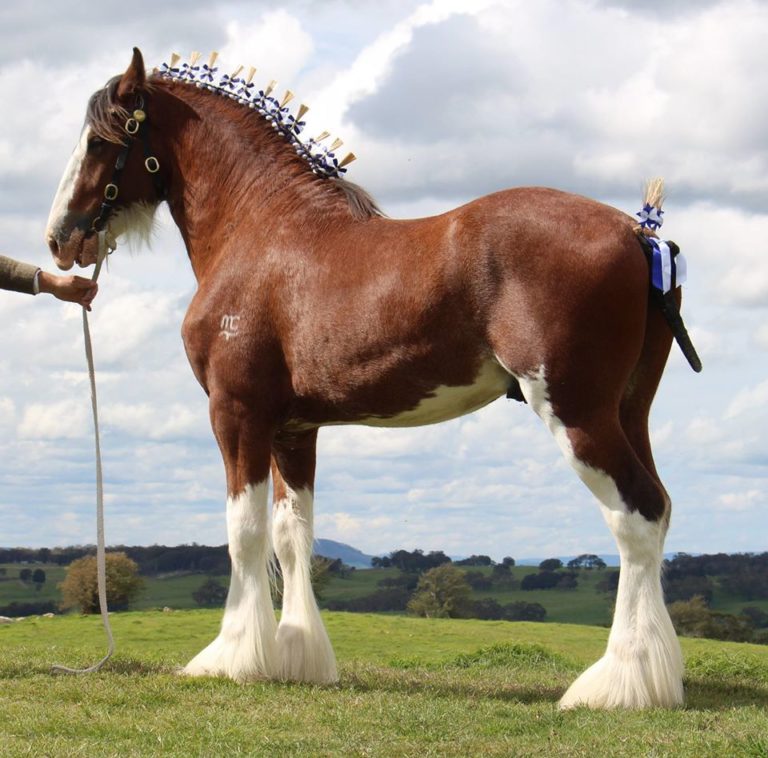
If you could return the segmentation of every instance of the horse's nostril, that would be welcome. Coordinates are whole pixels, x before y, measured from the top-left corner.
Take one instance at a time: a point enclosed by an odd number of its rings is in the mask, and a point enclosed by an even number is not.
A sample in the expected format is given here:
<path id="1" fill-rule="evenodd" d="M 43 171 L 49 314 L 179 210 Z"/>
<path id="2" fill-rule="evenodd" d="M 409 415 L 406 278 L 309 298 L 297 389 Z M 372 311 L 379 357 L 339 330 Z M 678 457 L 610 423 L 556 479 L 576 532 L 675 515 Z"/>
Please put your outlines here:
<path id="1" fill-rule="evenodd" d="M 59 247 L 58 243 L 53 235 L 49 235 L 47 238 L 48 245 L 51 252 L 54 257 L 57 257 L 59 253 Z"/>

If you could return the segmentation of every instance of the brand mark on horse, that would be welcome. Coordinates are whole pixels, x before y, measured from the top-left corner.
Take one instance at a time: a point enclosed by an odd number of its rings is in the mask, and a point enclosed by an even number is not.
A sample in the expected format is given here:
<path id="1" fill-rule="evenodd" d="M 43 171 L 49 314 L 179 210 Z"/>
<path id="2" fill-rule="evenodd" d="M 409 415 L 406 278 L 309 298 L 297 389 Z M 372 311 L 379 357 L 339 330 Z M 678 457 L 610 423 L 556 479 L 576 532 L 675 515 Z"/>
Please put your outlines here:
<path id="1" fill-rule="evenodd" d="M 219 335 L 225 337 L 227 341 L 232 338 L 238 335 L 239 331 L 239 325 L 240 315 L 228 315 L 226 314 L 222 316 L 220 325 L 221 329 Z"/>

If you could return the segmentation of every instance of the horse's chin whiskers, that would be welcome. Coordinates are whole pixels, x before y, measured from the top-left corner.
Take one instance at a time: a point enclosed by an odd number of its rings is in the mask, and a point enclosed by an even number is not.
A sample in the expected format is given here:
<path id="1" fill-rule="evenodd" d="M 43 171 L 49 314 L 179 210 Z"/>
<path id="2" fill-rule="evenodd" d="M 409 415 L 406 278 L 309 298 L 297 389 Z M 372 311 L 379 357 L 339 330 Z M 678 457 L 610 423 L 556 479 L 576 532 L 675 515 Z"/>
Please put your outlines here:
<path id="1" fill-rule="evenodd" d="M 132 249 L 138 249 L 143 246 L 151 247 L 152 238 L 156 227 L 155 215 L 159 205 L 143 201 L 122 208 L 116 212 L 109 225 L 109 229 L 114 238 L 126 243 Z"/>

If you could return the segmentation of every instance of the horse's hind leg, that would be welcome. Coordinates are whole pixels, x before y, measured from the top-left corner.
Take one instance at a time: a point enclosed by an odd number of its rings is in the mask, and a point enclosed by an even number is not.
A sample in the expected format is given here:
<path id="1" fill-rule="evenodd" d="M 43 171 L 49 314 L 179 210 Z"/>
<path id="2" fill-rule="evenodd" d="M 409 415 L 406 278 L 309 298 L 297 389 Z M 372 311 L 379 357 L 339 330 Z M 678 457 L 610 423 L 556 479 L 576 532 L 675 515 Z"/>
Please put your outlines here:
<path id="1" fill-rule="evenodd" d="M 268 525 L 268 482 L 271 431 L 263 423 L 243 412 L 242 404 L 230 398 L 211 396 L 211 421 L 225 462 L 228 492 L 227 507 L 227 530 L 232 569 L 229 592 L 219 635 L 185 667 L 184 673 L 191 675 L 223 675 L 239 681 L 245 681 L 277 677 L 276 621 L 272 604 L 267 566 L 271 554 Z"/>
<path id="2" fill-rule="evenodd" d="M 581 705 L 604 708 L 627 707 L 673 706 L 683 703 L 682 658 L 678 642 L 663 600 L 660 575 L 664 537 L 667 529 L 670 509 L 669 501 L 655 474 L 644 465 L 628 440 L 619 419 L 618 405 L 598 398 L 600 392 L 587 390 L 571 400 L 561 388 L 558 396 L 551 397 L 543 367 L 537 375 L 521 378 L 521 387 L 528 402 L 549 427 L 569 462 L 599 501 L 605 519 L 614 535 L 621 558 L 621 571 L 613 622 L 605 655 L 574 682 L 559 703 L 564 709 Z M 594 396 L 593 403 L 585 394 Z"/>
<path id="3" fill-rule="evenodd" d="M 281 618 L 277 633 L 281 679 L 317 683 L 332 683 L 338 680 L 335 657 L 318 609 L 311 583 L 311 560 L 313 549 L 313 491 L 317 432 L 313 431 L 287 440 L 278 440 L 273 447 L 273 480 L 274 484 L 273 541 L 276 556 L 280 564 L 283 581 L 283 601 Z"/>

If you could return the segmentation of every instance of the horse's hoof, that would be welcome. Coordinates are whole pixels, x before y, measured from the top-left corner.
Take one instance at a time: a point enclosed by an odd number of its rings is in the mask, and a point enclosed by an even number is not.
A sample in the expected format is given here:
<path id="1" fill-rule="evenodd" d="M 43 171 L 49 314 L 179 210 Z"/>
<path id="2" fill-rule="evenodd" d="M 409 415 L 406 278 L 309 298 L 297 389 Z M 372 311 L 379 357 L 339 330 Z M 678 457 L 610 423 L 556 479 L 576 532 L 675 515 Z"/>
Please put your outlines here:
<path id="1" fill-rule="evenodd" d="M 559 702 L 559 709 L 564 710 L 580 707 L 599 709 L 611 709 L 615 708 L 638 709 L 657 707 L 676 707 L 683 704 L 682 672 L 676 672 L 664 667 L 651 667 L 646 660 L 621 660 L 616 656 L 608 653 L 578 677 Z"/>

